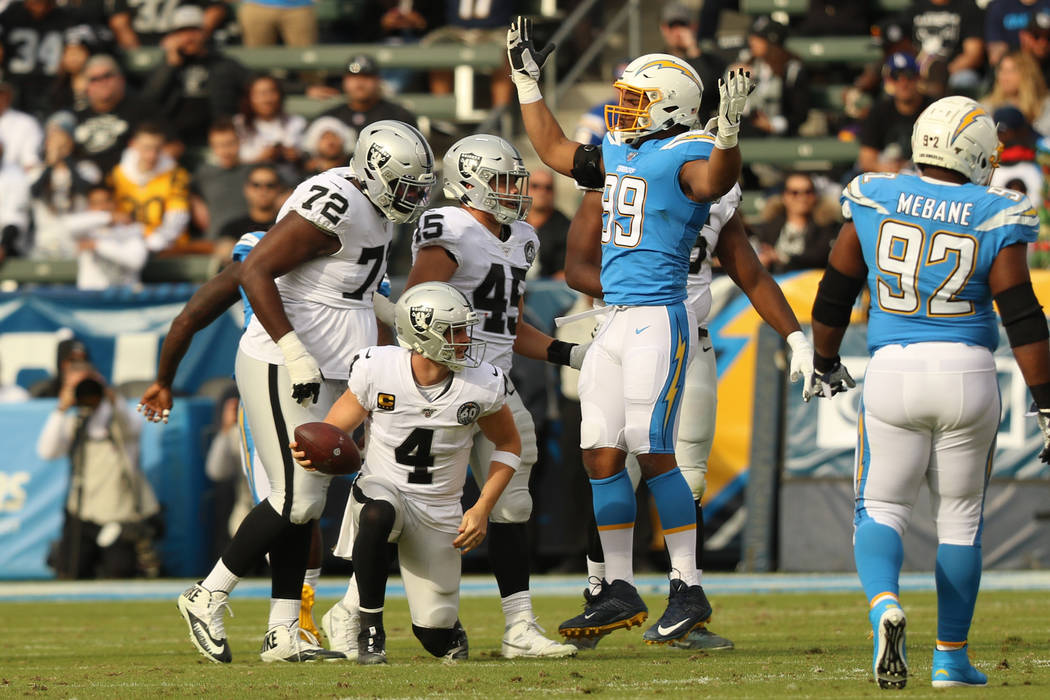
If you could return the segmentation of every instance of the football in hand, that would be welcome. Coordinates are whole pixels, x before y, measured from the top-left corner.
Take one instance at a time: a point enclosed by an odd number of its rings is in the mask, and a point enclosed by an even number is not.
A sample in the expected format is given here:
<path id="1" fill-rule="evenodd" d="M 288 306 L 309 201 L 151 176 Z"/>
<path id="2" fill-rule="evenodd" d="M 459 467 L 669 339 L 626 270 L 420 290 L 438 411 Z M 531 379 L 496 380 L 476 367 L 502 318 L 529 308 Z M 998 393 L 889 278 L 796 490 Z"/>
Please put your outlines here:
<path id="1" fill-rule="evenodd" d="M 298 426 L 294 432 L 294 439 L 301 451 L 305 452 L 307 458 L 312 462 L 311 466 L 321 473 L 332 475 L 342 475 L 354 473 L 360 469 L 361 459 L 359 451 L 351 436 L 333 425 L 322 422 L 310 422 Z"/>

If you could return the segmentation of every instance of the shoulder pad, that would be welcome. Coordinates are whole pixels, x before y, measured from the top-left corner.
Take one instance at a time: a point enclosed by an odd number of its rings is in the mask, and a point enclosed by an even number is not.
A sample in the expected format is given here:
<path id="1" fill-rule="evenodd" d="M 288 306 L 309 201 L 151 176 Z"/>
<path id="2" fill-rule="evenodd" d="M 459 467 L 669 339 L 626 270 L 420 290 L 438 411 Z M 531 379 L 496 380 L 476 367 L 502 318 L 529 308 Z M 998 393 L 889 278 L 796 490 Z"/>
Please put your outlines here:
<path id="1" fill-rule="evenodd" d="M 842 195 L 844 206 L 844 213 L 847 208 L 846 200 L 857 205 L 873 209 L 881 214 L 885 215 L 890 212 L 885 207 L 870 195 L 871 185 L 872 180 L 896 178 L 896 174 L 873 173 L 865 173 L 854 178 L 844 189 Z"/>
<path id="2" fill-rule="evenodd" d="M 660 150 L 669 150 L 684 145 L 701 145 L 706 144 L 713 148 L 715 137 L 702 130 L 692 130 L 676 136 L 660 147 Z"/>

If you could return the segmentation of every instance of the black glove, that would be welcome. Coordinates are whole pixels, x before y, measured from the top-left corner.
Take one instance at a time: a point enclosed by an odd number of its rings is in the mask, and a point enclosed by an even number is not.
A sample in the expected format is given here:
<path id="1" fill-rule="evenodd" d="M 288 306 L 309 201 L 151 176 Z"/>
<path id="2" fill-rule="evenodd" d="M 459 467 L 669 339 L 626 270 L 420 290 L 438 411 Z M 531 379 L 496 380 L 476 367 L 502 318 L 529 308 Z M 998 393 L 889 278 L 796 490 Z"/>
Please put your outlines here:
<path id="1" fill-rule="evenodd" d="M 538 81 L 541 75 L 541 69 L 550 53 L 555 49 L 555 44 L 549 42 L 542 50 L 537 51 L 532 40 L 532 20 L 519 15 L 512 21 L 507 36 L 507 50 L 512 69 L 512 78 Z"/>

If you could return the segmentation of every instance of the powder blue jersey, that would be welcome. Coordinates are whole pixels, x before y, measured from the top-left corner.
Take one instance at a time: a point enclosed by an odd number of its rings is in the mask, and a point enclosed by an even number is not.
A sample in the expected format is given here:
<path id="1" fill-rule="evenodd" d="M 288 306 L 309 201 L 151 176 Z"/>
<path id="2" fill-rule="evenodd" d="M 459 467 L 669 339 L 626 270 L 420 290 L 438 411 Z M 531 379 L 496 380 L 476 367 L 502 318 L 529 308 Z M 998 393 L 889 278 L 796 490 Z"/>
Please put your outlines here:
<path id="1" fill-rule="evenodd" d="M 685 163 L 696 160 L 708 160 L 715 138 L 702 131 L 691 131 L 669 138 L 647 140 L 638 147 L 614 144 L 607 135 L 603 141 L 602 154 L 606 175 L 603 197 L 603 216 L 601 280 L 606 304 L 633 306 L 658 306 L 675 304 L 685 299 L 691 249 L 709 213 L 711 203 L 697 203 L 686 197 L 679 184 L 679 172 Z"/>
<path id="2" fill-rule="evenodd" d="M 868 271 L 867 282 L 871 297 L 868 330 L 869 352 L 886 345 L 922 342 L 957 342 L 995 349 L 999 339 L 998 324 L 988 283 L 989 272 L 998 253 L 1004 246 L 1035 241 L 1038 229 L 1038 215 L 1027 197 L 1014 191 L 971 184 L 951 184 L 911 175 L 868 173 L 853 179 L 842 193 L 843 211 L 854 221 Z"/>
<path id="3" fill-rule="evenodd" d="M 253 249 L 265 234 L 265 231 L 257 231 L 244 234 L 238 241 L 233 250 L 231 259 L 235 262 L 242 262 L 245 258 Z M 246 329 L 253 315 L 253 309 L 243 287 L 239 287 L 242 302 L 244 319 L 243 323 L 242 330 Z"/>

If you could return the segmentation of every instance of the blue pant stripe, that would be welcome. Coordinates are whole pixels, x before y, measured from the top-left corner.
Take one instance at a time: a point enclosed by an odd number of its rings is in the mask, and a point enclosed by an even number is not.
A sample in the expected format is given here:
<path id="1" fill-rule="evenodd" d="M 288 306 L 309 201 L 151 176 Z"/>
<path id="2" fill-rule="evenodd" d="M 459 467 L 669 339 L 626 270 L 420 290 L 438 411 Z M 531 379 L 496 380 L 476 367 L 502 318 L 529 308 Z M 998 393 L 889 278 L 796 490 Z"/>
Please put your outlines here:
<path id="1" fill-rule="evenodd" d="M 858 481 L 855 511 L 855 524 L 868 517 L 865 509 L 863 496 L 865 487 L 870 473 L 870 447 L 868 439 L 868 432 L 865 425 L 865 412 L 863 398 L 861 396 L 858 412 L 858 472 L 857 477 Z"/>
<path id="2" fill-rule="evenodd" d="M 690 339 L 687 314 L 684 303 L 680 302 L 666 307 L 670 330 L 669 367 L 666 381 L 654 406 L 650 424 L 650 453 L 673 453 L 675 448 L 673 436 L 685 381 L 686 365 L 688 360 Z"/>

